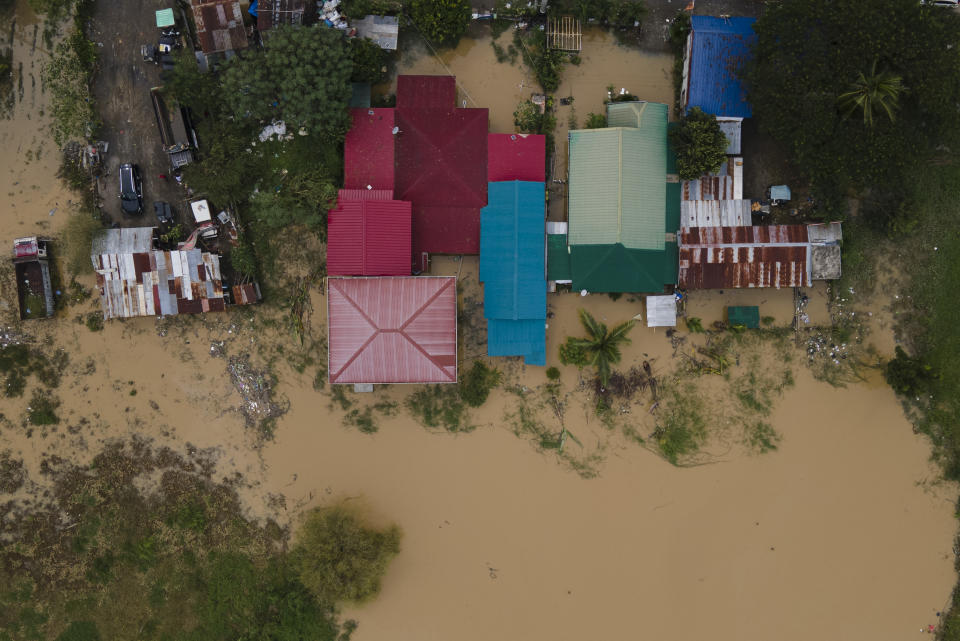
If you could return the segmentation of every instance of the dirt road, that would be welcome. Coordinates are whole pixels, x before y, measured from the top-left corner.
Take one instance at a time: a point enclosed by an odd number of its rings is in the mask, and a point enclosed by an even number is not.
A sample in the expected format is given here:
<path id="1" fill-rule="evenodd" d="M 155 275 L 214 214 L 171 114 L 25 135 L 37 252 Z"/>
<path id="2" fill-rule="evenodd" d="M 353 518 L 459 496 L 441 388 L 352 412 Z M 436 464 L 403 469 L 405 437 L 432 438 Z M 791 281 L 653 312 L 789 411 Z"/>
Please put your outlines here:
<path id="1" fill-rule="evenodd" d="M 95 85 L 95 95 L 103 125 L 100 138 L 110 143 L 105 174 L 99 179 L 99 189 L 104 202 L 103 208 L 113 221 L 123 226 L 158 225 L 152 206 L 153 201 L 165 200 L 175 207 L 180 221 L 187 210 L 182 190 L 172 178 L 167 157 L 161 147 L 158 128 L 150 98 L 150 89 L 161 84 L 159 67 L 141 59 L 141 44 L 156 43 L 160 31 L 155 26 L 154 11 L 171 6 L 169 0 L 126 0 L 119 3 L 98 3 L 90 36 L 100 47 L 100 59 Z M 144 212 L 142 217 L 123 216 L 119 205 L 118 190 L 118 170 L 121 163 L 138 163 L 143 178 Z M 166 180 L 159 178 L 162 174 L 168 176 Z"/>

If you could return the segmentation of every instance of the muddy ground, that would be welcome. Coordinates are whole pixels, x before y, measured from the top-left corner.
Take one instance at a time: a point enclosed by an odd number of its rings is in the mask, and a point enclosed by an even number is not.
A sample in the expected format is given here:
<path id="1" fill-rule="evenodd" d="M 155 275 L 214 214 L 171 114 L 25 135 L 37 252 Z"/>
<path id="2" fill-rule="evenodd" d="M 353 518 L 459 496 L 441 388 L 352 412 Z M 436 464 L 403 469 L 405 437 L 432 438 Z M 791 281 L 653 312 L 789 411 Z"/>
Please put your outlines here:
<path id="1" fill-rule="evenodd" d="M 170 6 L 169 0 L 125 0 L 121 2 L 97 2 L 90 37 L 101 46 L 96 77 L 94 81 L 95 95 L 103 124 L 99 138 L 110 144 L 103 174 L 99 177 L 98 184 L 104 211 L 112 221 L 123 226 L 158 226 L 152 205 L 153 201 L 167 201 L 173 206 L 180 220 L 189 213 L 184 190 L 173 180 L 167 156 L 162 150 L 158 127 L 151 101 L 150 88 L 161 85 L 159 66 L 142 60 L 140 46 L 149 43 L 155 44 L 159 34 L 155 24 L 155 11 Z M 118 169 L 121 164 L 130 162 L 139 165 L 143 181 L 144 212 L 141 217 L 123 215 L 119 201 Z"/>

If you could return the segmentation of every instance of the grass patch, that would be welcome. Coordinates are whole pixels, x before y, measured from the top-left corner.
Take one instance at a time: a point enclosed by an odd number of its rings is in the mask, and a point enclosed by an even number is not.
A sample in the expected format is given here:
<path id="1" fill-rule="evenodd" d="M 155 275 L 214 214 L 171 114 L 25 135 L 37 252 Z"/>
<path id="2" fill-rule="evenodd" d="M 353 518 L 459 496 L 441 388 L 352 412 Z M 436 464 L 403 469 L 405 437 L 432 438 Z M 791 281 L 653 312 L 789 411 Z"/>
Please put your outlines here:
<path id="1" fill-rule="evenodd" d="M 665 392 L 657 418 L 657 422 L 652 437 L 661 454 L 673 465 L 678 465 L 684 460 L 696 454 L 706 439 L 707 433 L 704 403 L 695 386 L 691 384 L 680 386 L 671 386 Z"/>
<path id="2" fill-rule="evenodd" d="M 460 433 L 473 431 L 475 427 L 469 423 L 469 415 L 466 402 L 462 398 L 457 386 L 445 384 L 423 386 L 407 397 L 405 404 L 410 413 L 424 426 L 430 428 L 442 428 L 449 432 Z"/>
<path id="3" fill-rule="evenodd" d="M 37 426 L 43 426 L 59 424 L 60 420 L 57 411 L 60 405 L 60 401 L 54 396 L 48 393 L 44 393 L 35 389 L 27 410 L 27 421 L 31 424 Z"/>

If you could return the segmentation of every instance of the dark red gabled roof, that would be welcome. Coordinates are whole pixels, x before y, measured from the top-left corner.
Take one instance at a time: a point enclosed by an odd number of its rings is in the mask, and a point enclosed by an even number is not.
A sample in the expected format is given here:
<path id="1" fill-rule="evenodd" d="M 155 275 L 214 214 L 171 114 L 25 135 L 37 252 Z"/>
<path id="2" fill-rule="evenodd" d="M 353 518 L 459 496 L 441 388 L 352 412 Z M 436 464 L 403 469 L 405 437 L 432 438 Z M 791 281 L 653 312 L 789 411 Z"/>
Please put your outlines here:
<path id="1" fill-rule="evenodd" d="M 409 275 L 411 271 L 411 203 L 379 198 L 384 192 L 365 191 L 360 197 L 370 195 L 373 198 L 341 199 L 337 207 L 328 213 L 327 271 L 330 275 L 353 276 L 398 276 Z M 351 190 L 341 190 L 341 194 L 349 194 Z"/>
<path id="2" fill-rule="evenodd" d="M 344 186 L 348 189 L 366 189 L 369 184 L 373 189 L 394 190 L 394 178 L 395 136 L 392 132 L 395 125 L 395 110 L 386 108 L 371 109 L 365 108 L 351 108 L 352 126 L 345 139 L 344 156 Z"/>
<path id="3" fill-rule="evenodd" d="M 414 233 L 413 244 L 416 256 L 421 252 L 459 254 L 475 254 L 479 252 L 479 227 L 480 209 L 487 204 L 487 153 L 488 109 L 457 109 L 455 79 L 450 76 L 400 76 L 398 80 L 396 123 L 398 127 L 395 180 L 395 198 L 413 202 Z"/>
<path id="4" fill-rule="evenodd" d="M 545 136 L 530 134 L 488 134 L 488 182 L 496 182 L 517 180 L 535 182 L 545 182 Z"/>

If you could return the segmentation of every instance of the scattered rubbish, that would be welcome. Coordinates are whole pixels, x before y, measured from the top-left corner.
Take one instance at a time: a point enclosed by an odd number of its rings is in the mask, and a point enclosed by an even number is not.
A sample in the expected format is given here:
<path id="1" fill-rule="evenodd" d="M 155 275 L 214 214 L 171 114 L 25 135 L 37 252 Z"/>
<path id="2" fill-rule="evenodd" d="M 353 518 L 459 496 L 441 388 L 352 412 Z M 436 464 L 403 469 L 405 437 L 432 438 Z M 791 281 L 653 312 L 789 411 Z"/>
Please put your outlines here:
<path id="1" fill-rule="evenodd" d="M 289 402 L 275 402 L 273 398 L 274 379 L 268 370 L 259 370 L 250 365 L 249 354 L 229 358 L 227 369 L 233 382 L 244 402 L 240 412 L 245 416 L 247 427 L 256 427 L 261 430 L 269 437 L 270 423 L 284 414 L 289 410 Z"/>
<path id="2" fill-rule="evenodd" d="M 212 341 L 210 348 L 210 355 L 215 358 L 224 358 L 226 355 L 225 341 Z"/>

